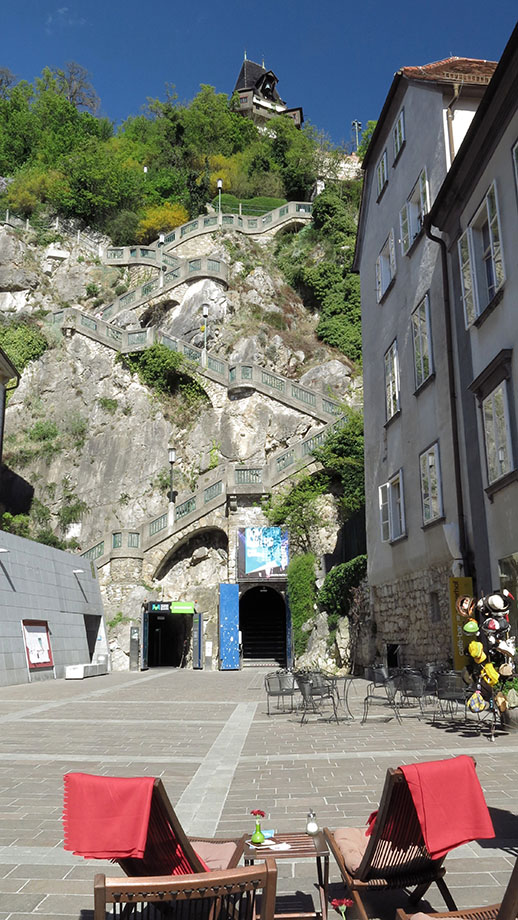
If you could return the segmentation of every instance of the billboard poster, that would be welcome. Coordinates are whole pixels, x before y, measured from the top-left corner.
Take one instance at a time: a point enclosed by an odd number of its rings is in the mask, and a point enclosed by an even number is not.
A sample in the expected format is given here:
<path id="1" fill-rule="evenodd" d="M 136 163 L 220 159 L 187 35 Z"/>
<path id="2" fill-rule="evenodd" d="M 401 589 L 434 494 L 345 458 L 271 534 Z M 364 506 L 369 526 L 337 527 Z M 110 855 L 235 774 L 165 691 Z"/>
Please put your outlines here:
<path id="1" fill-rule="evenodd" d="M 22 628 L 29 670 L 35 670 L 39 668 L 49 668 L 53 667 L 53 661 L 47 621 L 26 620 L 22 620 Z"/>
<path id="2" fill-rule="evenodd" d="M 262 578 L 285 577 L 289 560 L 288 537 L 288 532 L 278 527 L 259 526 L 238 529 L 238 578 Z"/>

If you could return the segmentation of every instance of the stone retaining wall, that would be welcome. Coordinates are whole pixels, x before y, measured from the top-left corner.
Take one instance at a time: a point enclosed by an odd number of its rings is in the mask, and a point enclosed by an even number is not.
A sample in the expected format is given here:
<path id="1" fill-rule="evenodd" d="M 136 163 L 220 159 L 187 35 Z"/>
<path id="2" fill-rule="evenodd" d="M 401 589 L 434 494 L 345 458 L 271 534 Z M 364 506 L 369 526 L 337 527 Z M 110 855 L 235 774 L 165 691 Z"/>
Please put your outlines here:
<path id="1" fill-rule="evenodd" d="M 451 574 L 450 565 L 437 565 L 401 578 L 393 582 L 371 587 L 370 594 L 371 644 L 364 638 L 362 645 L 362 658 L 368 649 L 375 647 L 375 659 L 383 664 L 386 659 L 387 644 L 401 644 L 401 665 L 407 664 L 418 667 L 429 663 L 452 664 L 452 647 L 449 593 L 449 579 Z M 363 666 L 372 665 L 373 661 L 362 661 Z"/>

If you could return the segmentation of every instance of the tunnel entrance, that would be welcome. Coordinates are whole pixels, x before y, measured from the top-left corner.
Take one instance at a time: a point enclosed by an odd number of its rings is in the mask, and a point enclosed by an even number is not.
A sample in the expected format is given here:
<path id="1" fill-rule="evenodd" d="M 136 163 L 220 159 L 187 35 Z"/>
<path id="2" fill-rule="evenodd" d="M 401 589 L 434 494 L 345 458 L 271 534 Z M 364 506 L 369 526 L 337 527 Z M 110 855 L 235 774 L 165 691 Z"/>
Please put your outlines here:
<path id="1" fill-rule="evenodd" d="M 187 652 L 189 648 L 192 626 L 192 615 L 174 614 L 166 612 L 150 612 L 146 614 L 148 618 L 148 633 L 147 664 L 148 668 L 157 667 L 182 667 L 185 663 Z"/>
<path id="2" fill-rule="evenodd" d="M 261 585 L 249 589 L 240 597 L 239 610 L 239 626 L 242 637 L 242 647 L 243 665 L 258 664 L 286 666 L 287 662 L 287 617 L 286 604 L 282 594 L 273 588 Z"/>

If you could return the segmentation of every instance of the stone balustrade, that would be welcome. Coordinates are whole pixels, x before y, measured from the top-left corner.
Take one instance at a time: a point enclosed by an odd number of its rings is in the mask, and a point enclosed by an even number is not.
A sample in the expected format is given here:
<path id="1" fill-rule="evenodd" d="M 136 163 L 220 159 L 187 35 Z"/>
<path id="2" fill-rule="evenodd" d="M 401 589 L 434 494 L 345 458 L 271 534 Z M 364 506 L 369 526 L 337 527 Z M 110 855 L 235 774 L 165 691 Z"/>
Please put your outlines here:
<path id="1" fill-rule="evenodd" d="M 160 514 L 150 520 L 144 521 L 138 529 L 115 531 L 105 534 L 102 539 L 83 553 L 82 557 L 102 567 L 115 558 L 144 558 L 145 552 L 162 542 L 182 533 L 189 526 L 210 514 L 218 508 L 226 505 L 231 496 L 244 495 L 255 497 L 268 494 L 273 487 L 300 470 L 315 462 L 312 453 L 314 449 L 324 443 L 327 436 L 336 426 L 345 424 L 343 418 L 328 425 L 315 435 L 303 439 L 292 447 L 273 456 L 265 464 L 228 462 L 200 476 L 195 491 L 179 492 L 174 505 L 169 503 Z"/>
<path id="2" fill-rule="evenodd" d="M 200 278 L 211 278 L 220 282 L 226 286 L 228 282 L 228 266 L 222 260 L 207 256 L 183 260 L 169 257 L 164 252 L 159 260 L 150 258 L 144 264 L 153 264 L 162 270 L 156 277 L 144 283 L 138 287 L 123 294 L 110 303 L 101 308 L 98 315 L 103 319 L 111 319 L 123 310 L 136 308 L 178 286 L 183 283 Z M 110 264 L 125 264 L 125 248 L 115 250 L 107 250 L 107 253 L 113 252 L 122 253 L 119 262 L 115 257 L 109 260 Z M 154 250 L 145 249 L 146 254 Z M 135 250 L 141 251 L 139 246 Z"/>
<path id="3" fill-rule="evenodd" d="M 195 346 L 185 340 L 157 330 L 153 327 L 136 330 L 125 330 L 112 325 L 103 318 L 91 316 L 74 307 L 52 314 L 53 322 L 62 326 L 65 334 L 76 331 L 122 353 L 130 353 L 143 350 L 156 343 L 160 343 L 172 350 L 181 354 L 196 367 L 200 374 L 227 387 L 230 397 L 245 390 L 255 390 L 290 407 L 295 408 L 324 423 L 343 415 L 342 404 L 337 400 L 255 364 L 231 364 L 222 358 Z"/>

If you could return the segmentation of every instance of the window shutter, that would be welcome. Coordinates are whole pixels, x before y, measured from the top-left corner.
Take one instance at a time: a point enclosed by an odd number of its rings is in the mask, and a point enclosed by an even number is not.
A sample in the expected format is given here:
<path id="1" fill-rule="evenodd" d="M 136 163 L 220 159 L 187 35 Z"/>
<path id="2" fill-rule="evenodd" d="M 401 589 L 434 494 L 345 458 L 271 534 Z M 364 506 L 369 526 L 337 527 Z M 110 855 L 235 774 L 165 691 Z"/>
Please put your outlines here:
<path id="1" fill-rule="evenodd" d="M 409 222 L 408 205 L 406 202 L 400 213 L 401 242 L 403 254 L 406 254 L 410 245 Z"/>
<path id="2" fill-rule="evenodd" d="M 476 318 L 475 295 L 473 287 L 473 274 L 470 247 L 469 232 L 467 229 L 459 239 L 458 247 L 462 292 L 462 301 L 464 306 L 465 320 L 466 327 L 470 326 Z"/>
<path id="3" fill-rule="evenodd" d="M 377 302 L 380 302 L 382 289 L 381 284 L 381 258 L 379 255 L 376 261 L 376 292 Z"/>
<path id="4" fill-rule="evenodd" d="M 379 504 L 380 516 L 381 538 L 382 542 L 386 542 L 390 539 L 389 516 L 389 487 L 387 482 L 379 487 Z"/>
<path id="5" fill-rule="evenodd" d="M 390 263 L 390 267 L 391 279 L 395 277 L 396 271 L 396 257 L 395 248 L 394 233 L 391 229 L 389 236 L 389 247 Z"/>

